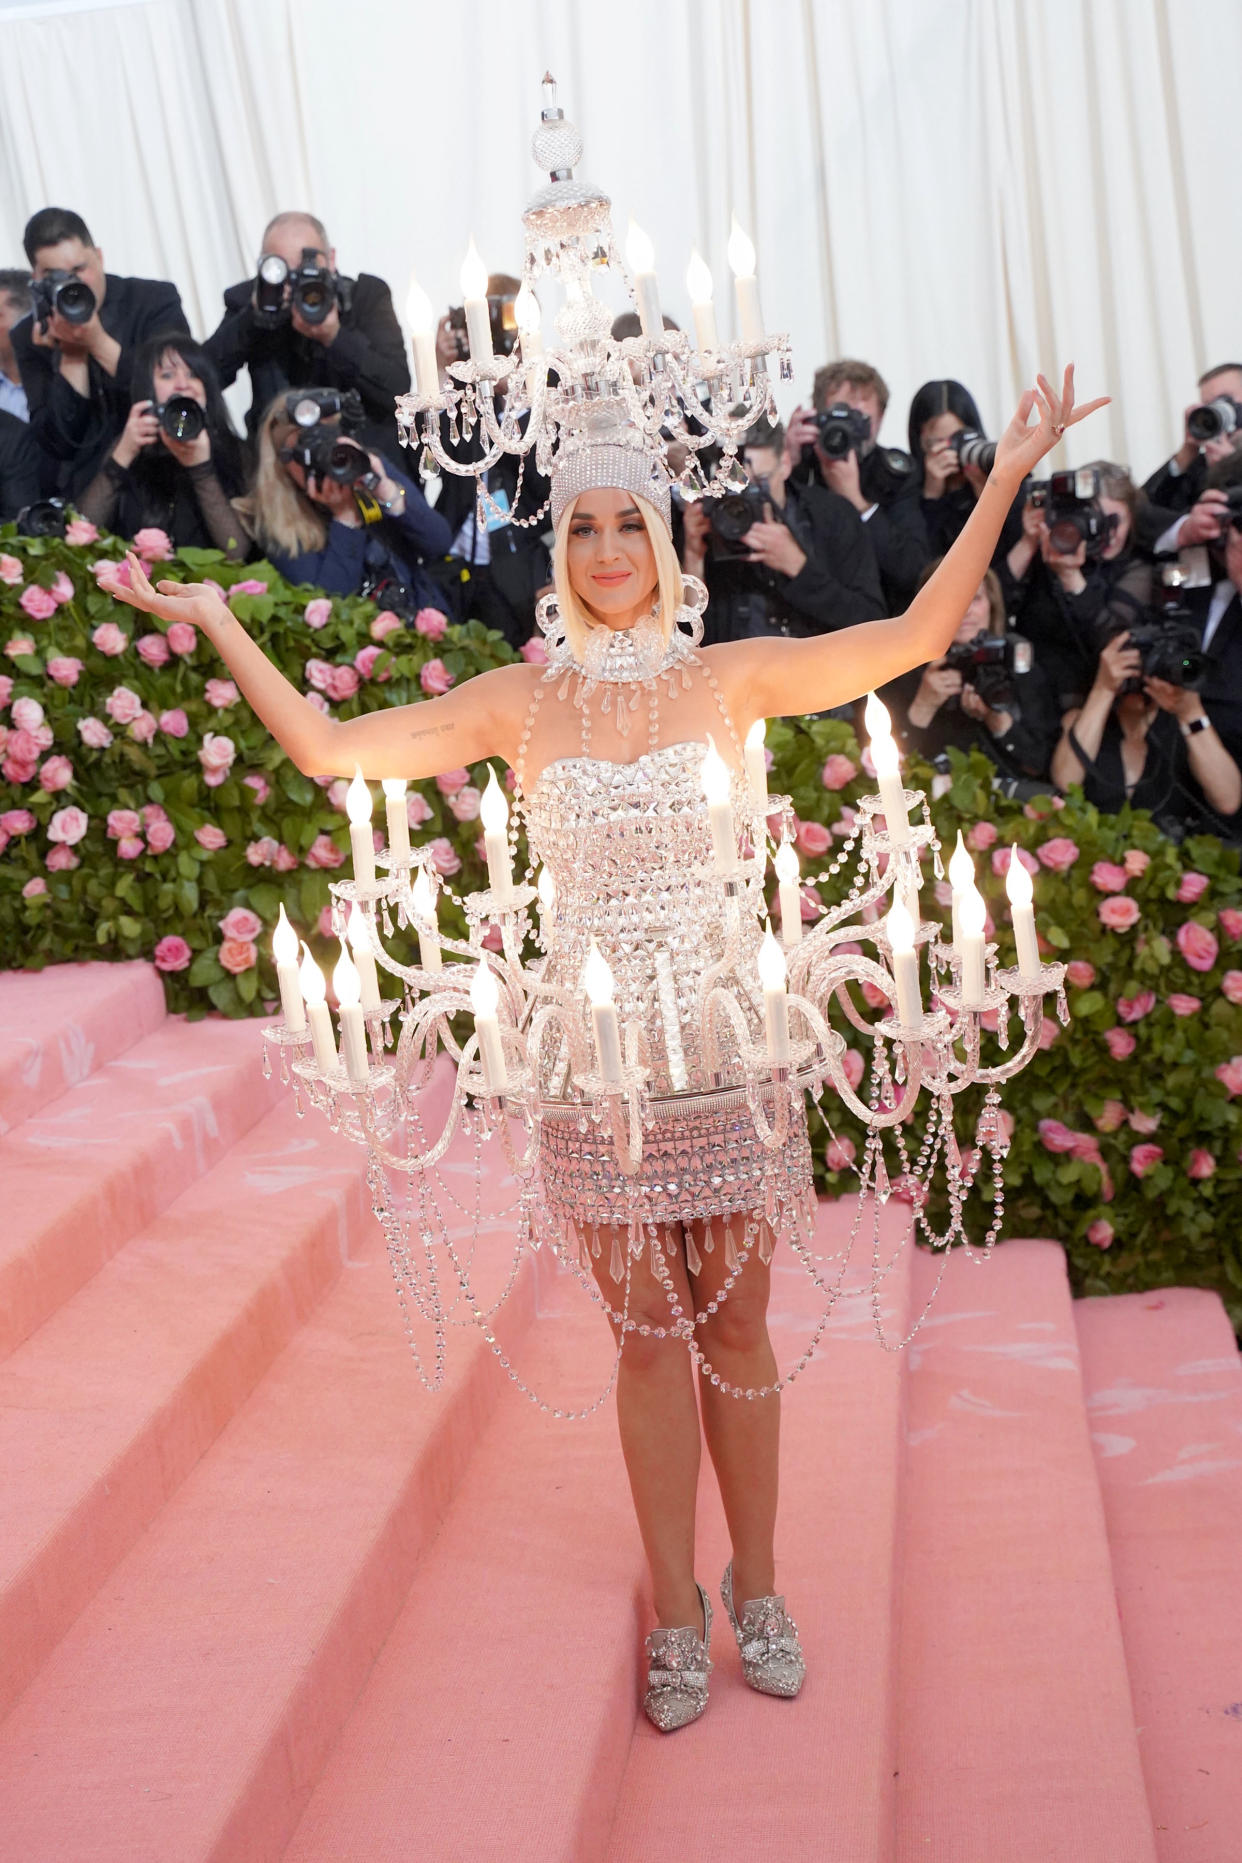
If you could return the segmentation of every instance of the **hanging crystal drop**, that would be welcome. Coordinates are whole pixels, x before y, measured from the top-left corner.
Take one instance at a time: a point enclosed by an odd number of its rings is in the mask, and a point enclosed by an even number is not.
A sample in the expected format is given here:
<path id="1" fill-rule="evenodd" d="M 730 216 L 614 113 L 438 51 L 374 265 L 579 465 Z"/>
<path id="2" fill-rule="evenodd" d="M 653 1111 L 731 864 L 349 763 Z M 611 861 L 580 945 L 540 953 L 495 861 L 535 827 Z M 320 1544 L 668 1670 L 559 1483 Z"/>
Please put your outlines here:
<path id="1" fill-rule="evenodd" d="M 684 1231 L 686 1262 L 689 1272 L 696 1275 L 702 1272 L 702 1261 L 694 1242 L 691 1222 L 684 1225 Z"/>
<path id="2" fill-rule="evenodd" d="M 613 1231 L 610 1259 L 610 1275 L 614 1282 L 619 1283 L 624 1277 L 624 1264 L 618 1234 L 615 1227 Z"/>
<path id="3" fill-rule="evenodd" d="M 439 469 L 433 453 L 429 443 L 424 442 L 421 452 L 419 463 L 420 473 L 424 479 L 438 474 Z"/>
<path id="4" fill-rule="evenodd" d="M 951 1170 L 960 1175 L 962 1163 L 960 1148 L 953 1127 L 949 1124 L 946 1131 L 945 1148 L 946 1160 Z"/>
<path id="5" fill-rule="evenodd" d="M 875 1167 L 873 1177 L 873 1185 L 876 1198 L 880 1205 L 886 1205 L 891 1195 L 891 1186 L 881 1149 L 877 1145 L 875 1156 Z"/>
<path id="6" fill-rule="evenodd" d="M 749 475 L 739 459 L 733 456 L 727 469 L 719 480 L 727 492 L 738 492 L 745 490 L 750 482 Z"/>

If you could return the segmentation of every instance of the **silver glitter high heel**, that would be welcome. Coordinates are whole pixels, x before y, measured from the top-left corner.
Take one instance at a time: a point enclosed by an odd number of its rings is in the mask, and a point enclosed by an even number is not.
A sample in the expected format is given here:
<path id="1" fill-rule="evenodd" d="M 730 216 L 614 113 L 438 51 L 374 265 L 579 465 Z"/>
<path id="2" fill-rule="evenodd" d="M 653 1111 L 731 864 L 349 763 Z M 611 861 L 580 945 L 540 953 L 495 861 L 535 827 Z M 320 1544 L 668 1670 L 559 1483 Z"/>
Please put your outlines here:
<path id="1" fill-rule="evenodd" d="M 708 1676 L 713 1666 L 709 1657 L 713 1612 L 707 1592 L 696 1582 L 704 1617 L 704 1634 L 701 1638 L 695 1626 L 656 1629 L 647 1636 L 645 1646 L 649 1661 L 647 1687 L 642 1706 L 649 1720 L 662 1732 L 673 1731 L 700 1717 L 708 1702 Z"/>
<path id="2" fill-rule="evenodd" d="M 741 1655 L 744 1678 L 750 1686 L 760 1692 L 782 1698 L 793 1698 L 798 1694 L 805 1676 L 805 1663 L 796 1625 L 786 1612 L 783 1596 L 771 1595 L 743 1602 L 740 1625 L 734 1606 L 732 1590 L 732 1564 L 731 1560 L 722 1578 L 721 1589 L 722 1600 L 736 1637 Z"/>

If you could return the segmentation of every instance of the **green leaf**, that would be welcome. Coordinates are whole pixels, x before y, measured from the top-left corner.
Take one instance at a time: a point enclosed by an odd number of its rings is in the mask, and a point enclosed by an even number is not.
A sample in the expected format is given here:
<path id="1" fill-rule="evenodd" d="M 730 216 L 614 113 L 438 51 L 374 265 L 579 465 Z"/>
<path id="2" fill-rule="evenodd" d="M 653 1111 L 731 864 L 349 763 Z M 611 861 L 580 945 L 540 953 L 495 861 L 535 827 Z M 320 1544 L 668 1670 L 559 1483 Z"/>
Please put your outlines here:
<path id="1" fill-rule="evenodd" d="M 217 950 L 211 949 L 199 953 L 192 962 L 188 974 L 188 981 L 194 988 L 202 988 L 219 982 L 226 974 L 219 962 Z"/>
<path id="2" fill-rule="evenodd" d="M 1044 924 L 1042 928 L 1044 936 L 1048 942 L 1058 949 L 1067 949 L 1071 943 L 1070 935 L 1061 927 L 1055 924 Z"/>
<path id="3" fill-rule="evenodd" d="M 303 808 L 309 808 L 320 794 L 316 785 L 289 761 L 281 766 L 279 773 L 279 785 L 290 801 Z"/>
<path id="4" fill-rule="evenodd" d="M 138 939 L 142 933 L 142 925 L 140 921 L 127 914 L 121 914 L 117 920 L 117 928 L 121 936 L 131 940 Z"/>
<path id="5" fill-rule="evenodd" d="M 235 979 L 237 992 L 242 1002 L 248 1004 L 254 1000 L 258 992 L 259 978 L 257 970 L 252 969 L 239 974 Z"/>

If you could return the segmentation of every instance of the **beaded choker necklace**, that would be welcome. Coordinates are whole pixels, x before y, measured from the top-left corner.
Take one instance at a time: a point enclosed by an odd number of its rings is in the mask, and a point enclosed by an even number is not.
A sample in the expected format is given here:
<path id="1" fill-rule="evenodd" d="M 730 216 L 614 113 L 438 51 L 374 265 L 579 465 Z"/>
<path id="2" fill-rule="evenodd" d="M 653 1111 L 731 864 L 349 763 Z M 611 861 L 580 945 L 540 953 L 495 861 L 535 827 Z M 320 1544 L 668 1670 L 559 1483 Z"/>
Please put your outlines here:
<path id="1" fill-rule="evenodd" d="M 656 609 L 641 617 L 628 629 L 611 629 L 601 624 L 589 627 L 580 658 L 571 647 L 555 595 L 545 596 L 537 606 L 537 622 L 547 641 L 548 666 L 545 677 L 550 680 L 579 674 L 588 697 L 596 686 L 635 682 L 645 683 L 675 669 L 691 657 L 703 638 L 702 613 L 708 597 L 704 585 L 693 577 L 683 578 L 685 599 L 666 642 Z"/>

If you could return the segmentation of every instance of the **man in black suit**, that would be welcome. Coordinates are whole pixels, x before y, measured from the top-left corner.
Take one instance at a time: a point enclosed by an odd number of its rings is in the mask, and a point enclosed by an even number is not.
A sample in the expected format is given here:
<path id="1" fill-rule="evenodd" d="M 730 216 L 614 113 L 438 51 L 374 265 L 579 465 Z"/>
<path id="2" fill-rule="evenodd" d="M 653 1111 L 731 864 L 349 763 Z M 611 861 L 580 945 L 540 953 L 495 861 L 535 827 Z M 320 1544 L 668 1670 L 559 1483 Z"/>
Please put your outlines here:
<path id="1" fill-rule="evenodd" d="M 252 397 L 246 420 L 252 434 L 271 399 L 294 387 L 324 387 L 358 391 L 369 422 L 360 437 L 364 446 L 396 461 L 401 455 L 394 410 L 394 397 L 409 391 L 410 377 L 406 347 L 386 282 L 363 272 L 354 280 L 337 273 L 336 253 L 321 222 L 308 212 L 279 213 L 264 231 L 256 277 L 226 289 L 224 319 L 204 345 L 216 365 L 223 387 L 232 383 L 243 369 L 249 368 Z M 329 307 L 318 322 L 302 314 L 291 280 L 306 265 L 324 273 L 319 287 Z M 265 292 L 275 297 L 273 309 L 264 309 Z M 261 283 L 269 274 L 274 282 L 266 287 Z"/>
<path id="2" fill-rule="evenodd" d="M 1210 539 L 1193 534 L 1182 535 L 1181 522 L 1200 498 L 1212 468 L 1230 457 L 1242 435 L 1239 427 L 1218 437 L 1200 443 L 1186 431 L 1181 447 L 1145 482 L 1136 521 L 1136 536 L 1142 548 L 1164 554 Z M 1196 407 L 1220 398 L 1233 404 L 1239 412 L 1233 416 L 1242 424 L 1242 363 L 1215 365 L 1199 378 L 1199 399 L 1185 410 L 1187 419 Z"/>
<path id="3" fill-rule="evenodd" d="M 1201 631 L 1201 639 L 1209 668 L 1203 695 L 1206 712 L 1233 758 L 1242 766 L 1242 595 L 1242 455 L 1236 454 L 1209 469 L 1205 489 L 1192 514 L 1209 513 L 1218 533 L 1209 543 L 1210 585 L 1182 589 L 1181 596 Z"/>
<path id="4" fill-rule="evenodd" d="M 189 332 L 177 290 L 171 283 L 118 276 L 105 271 L 104 258 L 81 217 L 68 209 L 48 207 L 35 214 L 24 229 L 24 247 L 33 271 L 36 309 L 12 329 L 12 343 L 29 406 L 31 436 L 43 460 L 45 487 L 71 498 L 87 486 L 129 417 L 134 351 L 147 338 L 161 332 Z M 72 290 L 87 287 L 94 300 L 89 316 L 77 322 L 56 307 L 55 288 L 68 284 Z"/>
<path id="5" fill-rule="evenodd" d="M 16 517 L 24 507 L 36 501 L 40 494 L 40 464 L 38 454 L 26 423 L 13 414 L 0 409 L 0 522 L 6 522 Z"/>

